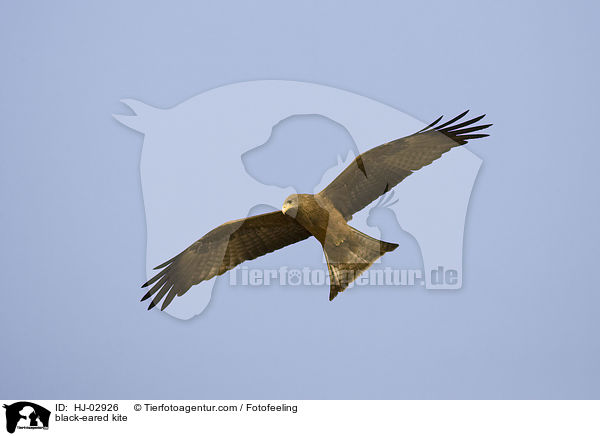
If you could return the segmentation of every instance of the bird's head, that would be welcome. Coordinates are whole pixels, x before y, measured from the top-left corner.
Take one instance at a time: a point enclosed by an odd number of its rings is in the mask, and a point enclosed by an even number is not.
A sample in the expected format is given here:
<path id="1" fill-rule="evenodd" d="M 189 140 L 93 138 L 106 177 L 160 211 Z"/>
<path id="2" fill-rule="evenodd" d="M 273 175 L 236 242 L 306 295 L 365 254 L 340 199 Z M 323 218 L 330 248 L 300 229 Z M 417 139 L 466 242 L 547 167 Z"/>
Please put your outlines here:
<path id="1" fill-rule="evenodd" d="M 298 196 L 297 194 L 293 194 L 289 196 L 288 196 L 284 202 L 282 208 L 282 213 L 286 215 L 290 216 L 294 218 L 296 216 L 298 209 Z"/>

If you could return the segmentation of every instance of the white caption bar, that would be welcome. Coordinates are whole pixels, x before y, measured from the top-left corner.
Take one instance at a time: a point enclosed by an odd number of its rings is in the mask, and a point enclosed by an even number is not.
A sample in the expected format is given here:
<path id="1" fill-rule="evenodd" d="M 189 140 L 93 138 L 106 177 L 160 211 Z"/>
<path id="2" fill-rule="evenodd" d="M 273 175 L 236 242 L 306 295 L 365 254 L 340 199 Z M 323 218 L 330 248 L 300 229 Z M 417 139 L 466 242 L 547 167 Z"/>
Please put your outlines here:
<path id="1" fill-rule="evenodd" d="M 555 435 L 575 434 L 580 435 L 600 435 L 600 401 L 353 401 L 281 401 L 277 400 L 177 401 L 148 400 L 126 401 L 90 401 L 2 400 L 4 407 L 0 421 L 5 428 L 0 431 L 11 430 L 18 436 L 39 435 L 111 435 L 151 434 L 270 435 L 344 434 L 349 435 L 396 435 L 400 434 L 421 435 L 528 435 L 534 434 Z M 46 429 L 41 433 L 31 431 Z"/>

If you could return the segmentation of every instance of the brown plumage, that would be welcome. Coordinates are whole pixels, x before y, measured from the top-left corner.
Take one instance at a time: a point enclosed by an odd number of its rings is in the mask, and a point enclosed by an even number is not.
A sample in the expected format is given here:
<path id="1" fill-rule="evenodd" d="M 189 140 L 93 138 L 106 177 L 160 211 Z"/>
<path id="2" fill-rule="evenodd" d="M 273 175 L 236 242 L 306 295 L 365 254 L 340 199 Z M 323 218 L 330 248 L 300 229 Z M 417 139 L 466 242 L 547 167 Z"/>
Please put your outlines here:
<path id="1" fill-rule="evenodd" d="M 362 233 L 347 224 L 352 216 L 392 188 L 413 172 L 429 164 L 454 147 L 465 144 L 468 140 L 490 136 L 474 132 L 486 129 L 490 124 L 472 126 L 484 117 L 484 115 L 456 124 L 468 111 L 445 123 L 437 126 L 442 117 L 415 134 L 383 144 L 360 155 L 334 180 L 318 194 L 293 194 L 286 199 L 281 211 L 254 216 L 226 223 L 208 233 L 178 255 L 155 268 L 162 270 L 142 286 L 152 286 L 144 296 L 142 301 L 154 296 L 148 309 L 154 308 L 164 297 L 161 310 L 167 307 L 175 296 L 182 296 L 194 285 L 230 270 L 245 260 L 250 260 L 313 236 L 322 244 L 327 261 L 330 278 L 330 300 L 345 289 L 350 283 L 384 254 L 397 248 L 397 244 L 380 241 Z"/>

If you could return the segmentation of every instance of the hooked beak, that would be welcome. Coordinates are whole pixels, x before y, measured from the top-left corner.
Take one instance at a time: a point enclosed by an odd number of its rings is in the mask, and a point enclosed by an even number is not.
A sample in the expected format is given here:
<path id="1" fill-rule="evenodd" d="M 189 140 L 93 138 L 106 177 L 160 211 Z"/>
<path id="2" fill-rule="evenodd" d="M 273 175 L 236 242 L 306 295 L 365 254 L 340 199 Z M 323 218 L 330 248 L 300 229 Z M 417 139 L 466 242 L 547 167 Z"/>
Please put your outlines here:
<path id="1" fill-rule="evenodd" d="M 293 207 L 289 204 L 284 204 L 281 209 L 283 214 L 289 216 L 293 218 L 295 218 L 297 211 L 297 209 Z"/>

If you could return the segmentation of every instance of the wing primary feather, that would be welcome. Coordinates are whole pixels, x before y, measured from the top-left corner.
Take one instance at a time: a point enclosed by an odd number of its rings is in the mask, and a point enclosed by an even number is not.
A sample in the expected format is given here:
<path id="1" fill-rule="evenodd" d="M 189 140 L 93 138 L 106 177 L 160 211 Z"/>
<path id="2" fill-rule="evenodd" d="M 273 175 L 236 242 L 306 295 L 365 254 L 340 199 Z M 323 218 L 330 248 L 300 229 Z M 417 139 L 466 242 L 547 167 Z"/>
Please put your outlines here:
<path id="1" fill-rule="evenodd" d="M 483 124 L 485 125 L 481 125 L 465 128 L 466 129 L 457 130 L 453 130 L 452 133 L 454 135 L 461 135 L 485 129 L 493 125 L 491 124 Z"/>
<path id="2" fill-rule="evenodd" d="M 465 127 L 475 123 L 485 117 L 485 114 L 484 114 L 470 120 L 454 125 L 448 127 L 442 130 L 440 130 L 444 133 L 448 133 L 454 131 L 463 127 Z"/>
<path id="3" fill-rule="evenodd" d="M 472 135 L 467 135 L 459 136 L 458 139 L 467 141 L 465 140 L 477 139 L 487 137 L 490 135 L 488 134 L 470 134 Z"/>
<path id="4" fill-rule="evenodd" d="M 449 125 L 459 120 L 465 116 L 469 111 L 470 110 L 467 110 L 465 111 L 454 118 L 448 121 L 443 124 L 436 127 L 436 130 L 440 130 Z"/>
<path id="5" fill-rule="evenodd" d="M 150 285 L 155 282 L 164 275 L 167 271 L 166 269 L 158 273 L 141 286 L 143 288 L 144 288 Z"/>
<path id="6" fill-rule="evenodd" d="M 148 308 L 148 310 L 150 310 L 156 306 L 165 295 L 174 285 L 170 282 L 169 282 L 164 285 L 156 295 L 150 304 Z"/>
<path id="7" fill-rule="evenodd" d="M 435 126 L 438 122 L 442 120 L 443 116 L 443 115 L 441 116 L 430 124 L 417 132 L 415 133 L 420 133 L 425 131 Z"/>
<path id="8" fill-rule="evenodd" d="M 160 281 L 153 286 L 142 298 L 140 301 L 144 301 L 149 298 L 155 293 L 156 293 L 159 289 L 167 280 L 167 276 L 163 276 Z"/>
<path id="9" fill-rule="evenodd" d="M 161 307 L 161 311 L 163 311 L 172 301 L 177 295 L 177 291 L 174 285 L 169 291 L 163 302 Z"/>

